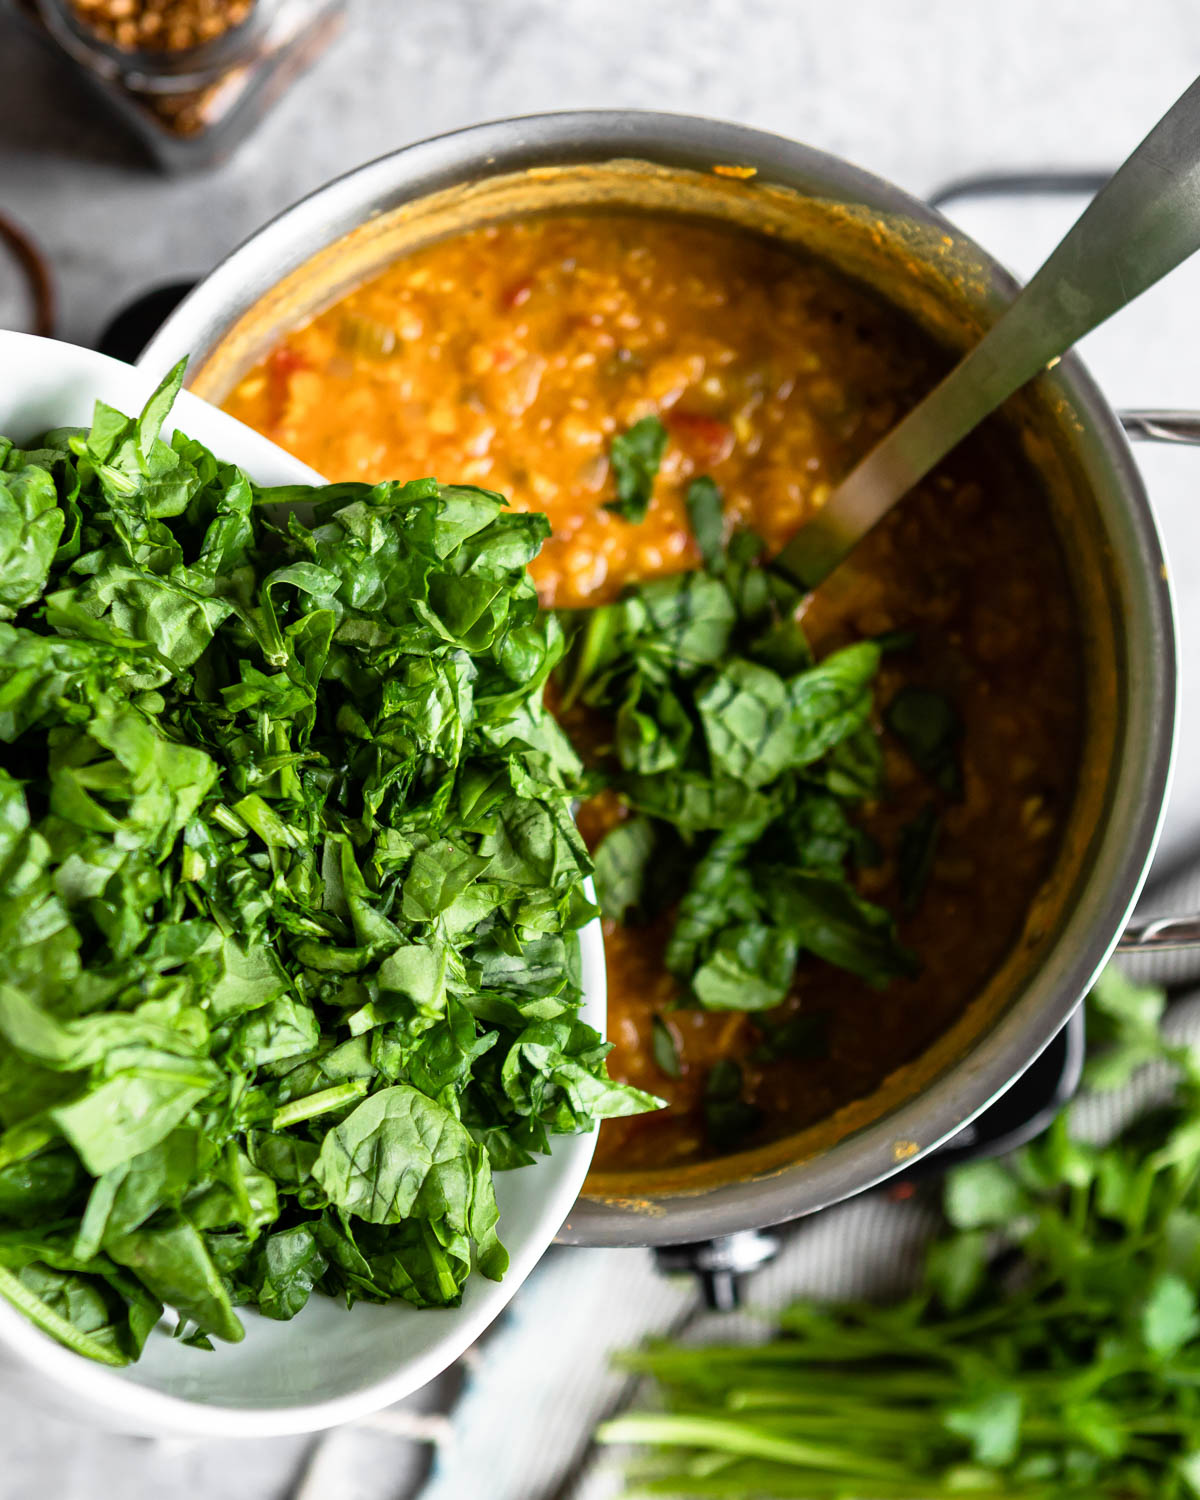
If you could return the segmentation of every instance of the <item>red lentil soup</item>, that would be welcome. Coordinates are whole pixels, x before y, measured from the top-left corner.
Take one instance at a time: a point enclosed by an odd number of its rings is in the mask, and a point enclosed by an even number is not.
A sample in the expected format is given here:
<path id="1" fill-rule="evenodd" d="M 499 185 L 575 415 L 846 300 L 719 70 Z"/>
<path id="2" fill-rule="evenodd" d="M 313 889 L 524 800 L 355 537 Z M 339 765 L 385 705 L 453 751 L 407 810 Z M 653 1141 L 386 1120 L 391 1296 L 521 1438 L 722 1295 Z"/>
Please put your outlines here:
<path id="1" fill-rule="evenodd" d="M 473 230 L 412 253 L 295 332 L 231 392 L 227 408 L 333 480 L 433 476 L 504 491 L 518 508 L 544 510 L 554 531 L 532 570 L 545 604 L 579 608 L 611 598 L 631 583 L 698 564 L 682 498 L 691 479 L 709 473 L 723 489 L 727 516 L 779 547 L 853 464 L 938 377 L 947 356 L 873 295 L 817 264 L 747 234 L 679 219 L 598 215 L 534 218 Z M 822 1055 L 764 1062 L 753 1016 L 674 1007 L 678 986 L 662 965 L 669 918 L 648 928 L 606 924 L 612 1074 L 666 1098 L 665 1112 L 604 1124 L 596 1162 L 601 1171 L 673 1166 L 708 1157 L 702 1104 L 706 1076 L 719 1058 L 741 1063 L 746 1100 L 762 1112 L 761 1141 L 797 1132 L 872 1091 L 955 1022 L 1009 950 L 1052 862 L 1074 793 L 1083 676 L 1071 594 L 1045 502 L 1033 476 L 998 426 L 976 434 L 877 531 L 809 603 L 803 622 L 817 655 L 861 637 L 912 629 L 917 644 L 882 665 L 878 701 L 913 681 L 951 697 L 963 721 L 963 797 L 945 813 L 930 880 L 919 909 L 900 920 L 900 938 L 921 957 L 921 973 L 880 990 L 818 961 L 802 963 L 783 1011 L 823 1017 Z M 883 857 L 856 877 L 860 892 L 898 912 L 898 836 L 929 795 L 904 751 L 881 729 L 889 792 L 861 816 Z M 613 492 L 607 454 L 612 437 L 651 413 L 661 417 L 669 438 L 647 519 L 635 526 L 602 507 Z M 580 812 L 585 837 L 598 842 L 621 811 L 604 797 Z M 667 1026 L 679 1058 L 677 1078 L 655 1063 L 654 1017 Z"/>

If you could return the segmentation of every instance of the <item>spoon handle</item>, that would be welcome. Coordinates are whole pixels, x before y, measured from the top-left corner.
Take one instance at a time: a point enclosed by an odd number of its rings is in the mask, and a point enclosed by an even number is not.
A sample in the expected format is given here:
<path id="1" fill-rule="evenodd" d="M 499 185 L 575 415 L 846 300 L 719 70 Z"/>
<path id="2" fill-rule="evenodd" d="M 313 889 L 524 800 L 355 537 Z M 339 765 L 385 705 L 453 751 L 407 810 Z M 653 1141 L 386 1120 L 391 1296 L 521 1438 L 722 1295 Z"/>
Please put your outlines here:
<path id="1" fill-rule="evenodd" d="M 774 566 L 808 590 L 819 584 L 896 502 L 990 412 L 1056 358 L 1200 248 L 1200 79 L 1194 82 L 1104 186 L 1028 284 L 960 363 L 864 458 L 780 553 Z"/>

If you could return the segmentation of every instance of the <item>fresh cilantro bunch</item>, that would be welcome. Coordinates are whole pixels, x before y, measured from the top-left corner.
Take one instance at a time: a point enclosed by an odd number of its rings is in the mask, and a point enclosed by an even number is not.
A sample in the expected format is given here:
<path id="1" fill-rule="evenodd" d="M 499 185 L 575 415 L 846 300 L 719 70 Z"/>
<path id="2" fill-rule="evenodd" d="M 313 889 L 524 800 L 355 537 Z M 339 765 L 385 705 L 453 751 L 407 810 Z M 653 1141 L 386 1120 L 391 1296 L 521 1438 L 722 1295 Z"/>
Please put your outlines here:
<path id="1" fill-rule="evenodd" d="M 695 1347 L 666 1343 L 627 1358 L 630 1368 L 654 1376 L 667 1409 L 633 1414 L 606 1425 L 601 1440 L 647 1444 L 654 1450 L 637 1468 L 630 1493 L 749 1500 L 791 1496 L 814 1500 L 927 1500 L 966 1495 L 981 1500 L 1187 1500 L 1200 1494 L 1200 1068 L 1194 1049 L 1164 1041 L 1160 1028 L 1164 997 L 1108 971 L 1090 997 L 1088 1085 L 1093 1091 L 1120 1087 L 1148 1063 L 1175 1088 L 1166 1101 L 1142 1110 L 1108 1143 L 1082 1137 L 1065 1113 L 1042 1139 L 1005 1159 L 971 1164 L 951 1173 L 942 1194 L 943 1227 L 926 1252 L 924 1285 L 898 1306 L 797 1304 L 782 1315 L 768 1343 Z"/>
<path id="2" fill-rule="evenodd" d="M 723 547 L 719 491 L 710 479 L 695 480 L 687 497 L 705 568 L 641 584 L 614 603 L 564 617 L 572 646 L 561 673 L 563 713 L 579 704 L 611 729 L 611 740 L 592 771 L 592 785 L 613 790 L 634 815 L 608 832 L 596 855 L 597 891 L 606 916 L 636 921 L 678 902 L 665 963 L 683 986 L 684 1002 L 715 1010 L 764 1011 L 784 1001 L 801 955 L 813 955 L 877 985 L 915 971 L 916 958 L 899 943 L 891 914 L 857 894 L 851 878 L 855 866 L 872 858 L 871 843 L 852 821 L 856 805 L 882 791 L 882 756 L 870 719 L 882 644 L 863 640 L 815 662 L 796 617 L 799 594 L 762 564 L 763 543 L 752 532 L 740 531 Z"/>
<path id="3" fill-rule="evenodd" d="M 531 1163 L 549 1138 L 655 1102 L 606 1078 L 604 1041 L 580 1019 L 579 929 L 594 915 L 583 884 L 591 866 L 571 818 L 577 759 L 541 699 L 563 645 L 557 620 L 540 612 L 525 568 L 548 531 L 543 516 L 506 514 L 500 496 L 432 482 L 266 492 L 186 436 L 158 436 L 183 374 L 178 368 L 135 420 L 99 404 L 91 431 L 52 431 L 31 451 L 0 444 L 0 1291 L 69 1347 L 113 1365 L 135 1358 L 166 1303 L 198 1340 L 241 1338 L 238 1304 L 290 1319 L 315 1290 L 347 1298 L 453 1305 L 473 1264 L 493 1279 L 505 1270 L 492 1172 Z"/>

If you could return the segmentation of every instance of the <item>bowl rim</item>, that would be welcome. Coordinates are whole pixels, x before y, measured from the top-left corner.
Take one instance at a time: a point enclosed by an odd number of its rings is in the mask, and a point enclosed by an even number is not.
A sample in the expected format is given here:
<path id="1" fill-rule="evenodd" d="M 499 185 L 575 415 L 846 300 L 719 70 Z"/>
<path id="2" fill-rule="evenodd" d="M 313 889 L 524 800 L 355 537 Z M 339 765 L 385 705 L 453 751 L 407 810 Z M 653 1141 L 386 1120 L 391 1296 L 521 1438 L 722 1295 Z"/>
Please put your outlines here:
<path id="1" fill-rule="evenodd" d="M 1116 753 L 1104 823 L 1073 909 L 1025 990 L 959 1060 L 913 1097 L 819 1153 L 762 1174 L 706 1188 L 618 1199 L 588 1194 L 579 1200 L 559 1235 L 564 1243 L 599 1246 L 655 1245 L 688 1242 L 784 1222 L 868 1189 L 943 1144 L 992 1103 L 1032 1063 L 1066 1021 L 1112 953 L 1144 882 L 1162 824 L 1174 752 L 1178 669 L 1173 605 L 1162 544 L 1137 465 L 1113 411 L 1077 356 L 1069 353 L 1044 377 L 1078 426 L 1077 449 L 1089 459 L 1089 481 L 1108 506 L 1103 518 L 1111 551 L 1135 609 L 1129 612 Z M 582 110 L 499 119 L 430 138 L 385 154 L 331 181 L 271 220 L 230 254 L 171 314 L 138 361 L 156 369 L 192 350 L 208 350 L 269 288 L 364 220 L 447 187 L 533 167 L 636 159 L 666 166 L 710 169 L 715 162 L 752 164 L 759 182 L 899 216 L 941 232 L 972 253 L 991 280 L 990 295 L 999 304 L 1015 295 L 1019 285 L 989 254 L 944 216 L 896 186 L 832 155 L 753 127 L 688 115 L 631 110 Z"/>

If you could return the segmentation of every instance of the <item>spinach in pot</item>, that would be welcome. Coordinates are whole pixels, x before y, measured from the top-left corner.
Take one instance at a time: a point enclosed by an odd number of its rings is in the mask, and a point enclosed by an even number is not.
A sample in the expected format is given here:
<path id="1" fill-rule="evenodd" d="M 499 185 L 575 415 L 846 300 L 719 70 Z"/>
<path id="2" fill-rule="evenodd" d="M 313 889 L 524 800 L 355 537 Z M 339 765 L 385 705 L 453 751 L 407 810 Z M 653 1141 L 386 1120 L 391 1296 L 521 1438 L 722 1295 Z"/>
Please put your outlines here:
<path id="1" fill-rule="evenodd" d="M 701 476 L 687 488 L 686 506 L 703 567 L 634 586 L 615 602 L 563 615 L 569 646 L 557 678 L 559 711 L 589 750 L 587 786 L 619 811 L 596 849 L 597 894 L 606 917 L 632 927 L 666 917 L 665 967 L 679 984 L 672 1007 L 748 1014 L 730 1047 L 747 1064 L 687 1055 L 659 1013 L 651 1016 L 646 1044 L 665 1082 L 692 1075 L 704 1079 L 695 1110 L 709 1152 L 726 1153 L 753 1144 L 767 1117 L 755 1100 L 762 1067 L 829 1056 L 831 1011 L 796 1011 L 797 977 L 808 964 L 829 964 L 879 989 L 919 971 L 918 958 L 901 941 L 891 912 L 859 892 L 859 871 L 880 862 L 883 852 L 859 824 L 860 807 L 885 796 L 884 759 L 875 700 L 880 659 L 912 649 L 914 633 L 900 630 L 849 645 L 816 660 L 799 622 L 800 593 L 769 569 L 762 540 L 747 529 L 727 534 L 721 492 L 711 478 Z M 892 840 L 900 911 L 913 915 L 932 872 L 943 807 L 961 792 L 960 722 L 951 704 L 929 691 L 901 688 L 884 719 L 933 786 L 933 801 Z"/>
<path id="2" fill-rule="evenodd" d="M 805 956 L 834 964 L 878 986 L 917 970 L 886 909 L 858 895 L 851 877 L 856 866 L 874 858 L 873 846 L 852 821 L 855 804 L 882 791 L 882 763 L 870 722 L 881 647 L 871 640 L 851 645 L 815 663 L 796 617 L 797 594 L 761 565 L 762 543 L 750 533 L 739 533 L 723 548 L 718 490 L 710 481 L 695 481 L 688 499 L 703 543 L 706 568 L 641 584 L 613 603 L 565 617 L 571 647 L 562 675 L 564 708 L 578 704 L 612 725 L 612 752 L 592 770 L 593 785 L 613 791 L 633 816 L 610 831 L 596 853 L 601 904 L 608 915 L 623 921 L 662 901 L 663 870 L 677 868 L 680 843 L 687 852 L 665 964 L 681 983 L 683 1003 L 714 1010 L 768 1011 L 782 1003 Z"/>

